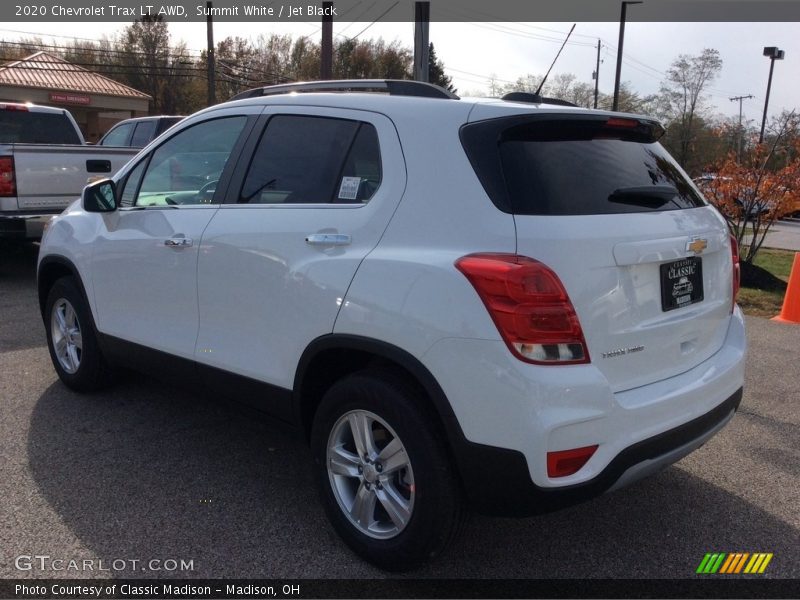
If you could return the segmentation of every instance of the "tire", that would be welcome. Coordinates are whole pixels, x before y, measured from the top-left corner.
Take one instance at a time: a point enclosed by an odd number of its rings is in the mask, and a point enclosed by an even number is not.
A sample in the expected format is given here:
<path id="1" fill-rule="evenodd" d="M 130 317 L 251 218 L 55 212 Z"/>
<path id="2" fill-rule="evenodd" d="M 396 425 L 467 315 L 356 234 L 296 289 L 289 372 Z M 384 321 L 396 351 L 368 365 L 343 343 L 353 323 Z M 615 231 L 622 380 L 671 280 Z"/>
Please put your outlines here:
<path id="1" fill-rule="evenodd" d="M 434 417 L 425 408 L 420 392 L 391 369 L 358 372 L 337 382 L 326 393 L 315 415 L 311 437 L 314 474 L 327 514 L 334 528 L 351 549 L 368 562 L 389 571 L 408 571 L 438 555 L 454 537 L 462 520 L 462 496 L 458 481 L 440 434 L 434 426 Z M 367 460 L 357 454 L 366 449 Z M 370 431 L 369 439 L 361 434 Z"/>
<path id="2" fill-rule="evenodd" d="M 68 276 L 59 279 L 54 283 L 48 295 L 45 307 L 45 325 L 49 352 L 55 369 L 61 381 L 71 389 L 81 392 L 91 392 L 107 386 L 113 380 L 113 372 L 102 355 L 97 340 L 96 332 L 88 305 L 74 277 Z"/>

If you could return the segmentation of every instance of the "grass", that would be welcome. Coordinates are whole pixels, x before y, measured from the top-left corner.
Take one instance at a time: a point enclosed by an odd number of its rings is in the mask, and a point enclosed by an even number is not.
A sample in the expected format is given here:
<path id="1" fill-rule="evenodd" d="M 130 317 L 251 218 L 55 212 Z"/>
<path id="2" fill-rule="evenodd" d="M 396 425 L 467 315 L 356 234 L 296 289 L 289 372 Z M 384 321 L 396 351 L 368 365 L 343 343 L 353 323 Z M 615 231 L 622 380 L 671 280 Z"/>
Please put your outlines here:
<path id="1" fill-rule="evenodd" d="M 794 251 L 768 249 L 762 248 L 756 256 L 754 264 L 768 271 L 777 277 L 786 281 L 788 280 L 793 262 L 795 253 Z"/>
<path id="2" fill-rule="evenodd" d="M 779 314 L 783 303 L 784 291 L 766 290 L 747 286 L 743 284 L 737 300 L 743 311 L 749 315 L 767 317 L 772 317 Z M 757 255 L 753 265 L 761 268 L 783 281 L 788 282 L 795 253 L 794 251 L 767 249 L 762 248 Z"/>

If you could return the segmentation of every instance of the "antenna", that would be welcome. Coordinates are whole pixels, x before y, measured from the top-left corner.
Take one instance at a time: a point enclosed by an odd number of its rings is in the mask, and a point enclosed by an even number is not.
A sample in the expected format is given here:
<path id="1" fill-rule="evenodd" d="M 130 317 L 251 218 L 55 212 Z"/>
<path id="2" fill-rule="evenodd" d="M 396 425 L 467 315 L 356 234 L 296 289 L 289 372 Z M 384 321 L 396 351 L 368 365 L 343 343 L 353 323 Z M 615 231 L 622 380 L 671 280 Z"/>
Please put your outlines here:
<path id="1" fill-rule="evenodd" d="M 576 24 L 573 25 L 568 34 L 552 63 L 545 76 L 539 86 L 534 95 L 538 97 L 540 93 L 543 86 L 546 81 L 548 76 L 560 55 L 563 49 L 570 37 L 575 28 Z"/>

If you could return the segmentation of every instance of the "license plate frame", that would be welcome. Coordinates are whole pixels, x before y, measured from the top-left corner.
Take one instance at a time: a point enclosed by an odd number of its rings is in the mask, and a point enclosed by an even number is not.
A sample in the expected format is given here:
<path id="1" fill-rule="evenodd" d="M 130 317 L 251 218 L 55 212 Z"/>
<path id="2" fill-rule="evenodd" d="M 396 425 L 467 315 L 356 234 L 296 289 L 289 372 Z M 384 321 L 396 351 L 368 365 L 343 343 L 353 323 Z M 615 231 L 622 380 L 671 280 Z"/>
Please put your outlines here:
<path id="1" fill-rule="evenodd" d="M 702 301 L 704 297 L 702 269 L 702 257 L 693 256 L 660 265 L 660 274 L 662 309 L 666 312 L 695 304 Z"/>

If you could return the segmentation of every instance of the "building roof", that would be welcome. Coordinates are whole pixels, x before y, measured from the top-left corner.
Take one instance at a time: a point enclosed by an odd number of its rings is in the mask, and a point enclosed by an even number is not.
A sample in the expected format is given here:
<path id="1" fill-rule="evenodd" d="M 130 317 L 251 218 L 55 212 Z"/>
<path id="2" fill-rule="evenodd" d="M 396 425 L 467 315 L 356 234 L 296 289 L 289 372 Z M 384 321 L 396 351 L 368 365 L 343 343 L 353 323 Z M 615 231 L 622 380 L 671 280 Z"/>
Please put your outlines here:
<path id="1" fill-rule="evenodd" d="M 4 85 L 88 93 L 139 99 L 151 99 L 149 95 L 99 74 L 90 71 L 44 51 L 40 51 L 20 60 L 12 62 L 0 68 L 0 85 Z"/>

